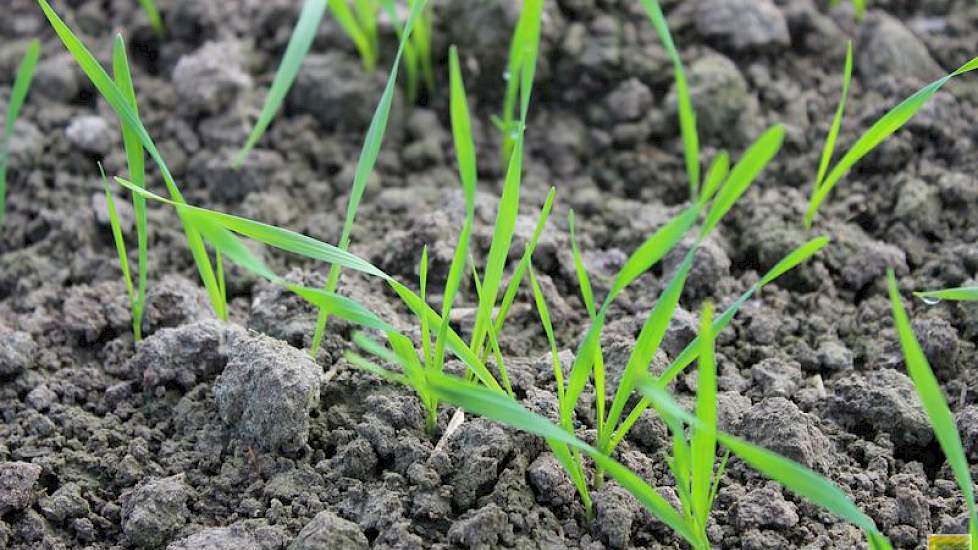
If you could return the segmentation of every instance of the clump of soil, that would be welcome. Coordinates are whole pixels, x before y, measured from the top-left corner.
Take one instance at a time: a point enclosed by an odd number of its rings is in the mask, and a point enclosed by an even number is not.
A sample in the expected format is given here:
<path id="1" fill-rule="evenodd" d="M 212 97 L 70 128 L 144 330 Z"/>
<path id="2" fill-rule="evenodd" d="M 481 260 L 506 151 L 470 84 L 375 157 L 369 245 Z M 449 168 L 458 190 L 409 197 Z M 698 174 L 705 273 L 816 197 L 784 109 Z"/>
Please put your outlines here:
<path id="1" fill-rule="evenodd" d="M 331 320 L 323 352 L 314 360 L 305 355 L 317 314 L 300 300 L 235 268 L 228 273 L 232 324 L 214 321 L 172 211 L 150 207 L 150 287 L 145 342 L 135 345 L 95 162 L 123 175 L 126 161 L 115 119 L 58 41 L 31 0 L 9 0 L 0 23 L 0 104 L 6 103 L 15 66 L 32 36 L 43 38 L 43 57 L 13 141 L 6 219 L 0 248 L 0 548 L 326 549 L 331 548 L 676 548 L 682 543 L 613 482 L 594 494 L 596 519 L 588 521 L 570 482 L 540 440 L 473 417 L 438 445 L 452 412 L 443 409 L 436 434 L 428 435 L 414 395 L 355 370 L 341 359 L 353 327 Z M 975 284 L 978 261 L 978 192 L 974 131 L 978 86 L 965 76 L 935 96 L 913 121 L 848 174 L 823 208 L 814 231 L 834 240 L 824 252 L 750 301 L 718 341 L 721 426 L 816 469 L 842 486 L 899 548 L 919 548 L 931 532 L 965 532 L 964 506 L 904 370 L 881 275 L 892 265 L 905 289 Z M 816 0 L 662 1 L 687 66 L 706 160 L 725 147 L 736 157 L 763 127 L 781 121 L 788 129 L 784 149 L 699 255 L 661 357 L 675 355 L 694 334 L 701 302 L 729 303 L 787 252 L 809 238 L 800 221 L 837 98 L 847 37 L 855 39 L 856 71 L 841 146 L 910 92 L 973 55 L 978 10 L 972 1 L 874 0 L 863 24 L 856 24 L 846 1 L 833 9 Z M 109 59 L 112 30 L 126 30 L 143 119 L 190 200 L 336 242 L 358 151 L 385 75 L 365 74 L 336 22 L 327 17 L 285 109 L 240 171 L 228 167 L 259 109 L 300 6 L 291 0 L 220 2 L 158 0 L 170 33 L 158 40 L 135 2 L 82 0 L 57 6 L 100 59 Z M 598 296 L 632 248 L 684 206 L 686 191 L 670 63 L 637 1 L 549 1 L 528 134 L 524 204 L 516 247 L 531 235 L 534 214 L 553 183 L 559 202 L 533 259 L 558 331 L 563 357 L 569 357 L 588 321 L 578 295 L 565 224 L 567 209 L 576 209 L 582 247 Z M 431 250 L 433 282 L 446 272 L 462 210 L 448 123 L 446 77 L 418 106 L 396 103 L 388 136 L 355 229 L 353 251 L 398 277 L 413 280 L 422 244 Z M 449 0 L 435 4 L 434 50 L 440 76 L 448 43 L 459 45 L 474 110 L 481 179 L 474 245 L 483 256 L 490 242 L 499 181 L 498 134 L 488 118 L 499 106 L 506 47 L 518 11 L 510 2 Z M 709 536 L 721 548 L 855 548 L 864 544 L 859 532 L 733 460 L 720 488 Z M 915 328 L 956 414 L 970 460 L 978 462 L 978 396 L 971 362 L 978 333 L 978 305 L 914 303 Z M 556 407 L 545 339 L 527 295 L 521 295 L 501 342 L 516 390 L 536 412 L 552 413 Z M 675 257 L 624 293 L 605 332 L 608 372 L 619 371 Z M 647 412 L 616 455 L 666 495 L 674 495 L 664 460 L 670 446 L 664 425 Z M 413 322 L 378 282 L 346 273 L 340 288 L 400 328 Z M 272 267 L 305 284 L 322 284 L 325 268 L 260 249 Z M 463 288 L 458 323 L 472 323 L 474 292 Z M 675 391 L 689 396 L 696 380 L 694 372 L 677 380 Z"/>

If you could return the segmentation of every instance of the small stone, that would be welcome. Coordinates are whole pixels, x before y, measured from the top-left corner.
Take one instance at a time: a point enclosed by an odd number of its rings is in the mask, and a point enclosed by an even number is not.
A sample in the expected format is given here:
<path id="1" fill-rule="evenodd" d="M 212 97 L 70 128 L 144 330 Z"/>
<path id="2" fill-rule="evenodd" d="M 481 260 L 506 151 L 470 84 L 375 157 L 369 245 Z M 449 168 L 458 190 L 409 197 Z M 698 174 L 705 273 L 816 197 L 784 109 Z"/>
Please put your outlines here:
<path id="1" fill-rule="evenodd" d="M 750 92 L 746 80 L 737 67 L 730 59 L 718 54 L 706 54 L 692 62 L 688 70 L 689 91 L 691 100 L 697 114 L 697 124 L 700 135 L 716 139 L 727 145 L 739 145 L 755 133 L 754 122 L 758 108 L 757 99 Z M 675 86 L 668 93 L 666 101 L 670 121 L 676 121 L 677 104 Z"/>
<path id="2" fill-rule="evenodd" d="M 194 52 L 180 58 L 173 69 L 172 80 L 181 106 L 195 113 L 199 112 L 213 114 L 226 110 L 243 89 L 250 87 L 251 79 L 242 69 L 242 56 L 241 47 L 237 42 L 227 41 L 223 42 L 207 42 Z"/>
<path id="3" fill-rule="evenodd" d="M 304 526 L 297 537 L 288 548 L 288 550 L 368 550 L 369 542 L 361 530 L 356 524 L 341 518 L 332 512 L 323 510 Z"/>
<path id="4" fill-rule="evenodd" d="M 647 115 L 653 104 L 653 94 L 641 81 L 633 77 L 619 84 L 605 99 L 606 108 L 616 122 L 625 122 L 637 120 Z"/>
<path id="5" fill-rule="evenodd" d="M 121 512 L 122 530 L 132 543 L 140 547 L 151 548 L 162 548 L 185 523 L 190 513 L 186 504 L 192 493 L 192 489 L 186 484 L 183 473 L 167 478 L 145 482 L 123 495 L 123 504 Z"/>
<path id="6" fill-rule="evenodd" d="M 675 359 L 697 335 L 698 329 L 698 325 L 696 317 L 691 313 L 680 306 L 677 306 L 673 314 L 662 340 L 661 348 L 667 353 L 670 358 Z"/>
<path id="7" fill-rule="evenodd" d="M 968 458 L 972 461 L 978 460 L 978 405 L 969 405 L 958 413 L 956 419 L 961 436 L 963 446 Z"/>
<path id="8" fill-rule="evenodd" d="M 384 86 L 378 83 L 376 74 L 366 74 L 358 62 L 342 52 L 332 51 L 324 54 L 310 54 L 305 58 L 302 68 L 288 97 L 289 104 L 295 111 L 314 115 L 328 130 L 340 127 L 355 130 L 366 128 L 372 117 L 374 108 Z"/>
<path id="9" fill-rule="evenodd" d="M 30 367 L 35 359 L 36 347 L 32 337 L 29 333 L 18 331 L 1 331 L 0 336 L 0 379 L 12 376 Z"/>
<path id="10" fill-rule="evenodd" d="M 126 200 L 120 200 L 120 195 L 113 193 L 113 202 L 122 232 L 125 234 L 131 231 L 134 223 L 134 212 L 130 201 Z M 107 229 L 111 229 L 111 218 L 109 213 L 108 204 L 104 192 L 96 192 L 91 194 L 91 206 L 94 213 L 96 223 L 100 226 Z"/>
<path id="11" fill-rule="evenodd" d="M 778 358 L 769 358 L 761 361 L 751 368 L 751 373 L 754 383 L 760 387 L 764 397 L 782 397 L 789 398 L 795 393 L 802 379 L 801 367 L 797 362 Z"/>
<path id="12" fill-rule="evenodd" d="M 597 528 L 599 536 L 612 548 L 626 548 L 631 538 L 632 526 L 640 511 L 639 506 L 632 495 L 616 483 L 609 483 L 593 494 Z"/>
<path id="13" fill-rule="evenodd" d="M 795 526 L 799 520 L 795 505 L 785 500 L 779 487 L 773 483 L 753 490 L 737 500 L 734 516 L 734 523 L 740 531 L 752 528 L 773 529 L 789 529 Z"/>
<path id="14" fill-rule="evenodd" d="M 309 428 L 309 410 L 319 403 L 322 368 L 311 360 L 308 355 L 280 341 L 263 335 L 255 336 L 239 332 L 232 332 L 228 341 L 227 364 L 214 385 L 214 394 L 221 418 L 241 436 L 269 451 L 279 451 L 289 454 L 297 453 L 307 444 Z"/>
<path id="15" fill-rule="evenodd" d="M 206 320 L 174 328 L 161 329 L 145 339 L 139 345 L 136 353 L 127 364 L 127 371 L 139 379 L 147 390 L 162 385 L 172 385 L 186 391 L 199 383 L 213 379 L 223 370 L 226 360 L 228 334 L 232 332 L 243 333 L 241 327 L 212 320 Z"/>
<path id="16" fill-rule="evenodd" d="M 780 9 L 770 0 L 702 0 L 698 5 L 695 21 L 698 32 L 705 37 L 720 44 L 738 51 L 771 49 L 789 46 L 790 38 L 786 20 Z"/>
<path id="17" fill-rule="evenodd" d="M 59 488 L 53 495 L 40 499 L 39 507 L 45 516 L 51 521 L 60 524 L 69 519 L 86 517 L 90 512 L 89 502 L 82 497 L 80 488 L 77 484 L 69 482 Z"/>
<path id="18" fill-rule="evenodd" d="M 817 354 L 819 365 L 825 370 L 834 372 L 839 371 L 852 370 L 854 362 L 853 353 L 846 347 L 842 343 L 835 340 L 825 340 L 820 343 L 818 347 Z"/>
<path id="19" fill-rule="evenodd" d="M 0 517 L 12 510 L 20 510 L 26 508 L 31 502 L 35 485 L 39 478 L 42 471 L 41 467 L 34 464 L 21 462 L 0 463 Z"/>
<path id="20" fill-rule="evenodd" d="M 941 76 L 944 72 L 931 56 L 926 46 L 899 20 L 879 10 L 872 10 L 861 25 L 857 41 L 853 48 L 856 53 L 855 64 L 861 76 L 871 82 L 879 82 L 893 74 L 914 78 L 918 83 L 926 83 Z"/>
<path id="21" fill-rule="evenodd" d="M 51 57 L 43 56 L 36 68 L 31 89 L 43 95 L 55 100 L 67 103 L 74 99 L 81 89 L 74 59 L 68 52 Z"/>
<path id="22" fill-rule="evenodd" d="M 37 411 L 46 411 L 58 400 L 58 396 L 45 384 L 40 384 L 29 392 L 25 400 L 28 406 Z"/>
<path id="23" fill-rule="evenodd" d="M 103 117 L 92 115 L 84 115 L 72 119 L 65 132 L 68 141 L 78 148 L 85 152 L 100 156 L 105 156 L 113 146 L 113 133 L 107 121 Z"/>
<path id="24" fill-rule="evenodd" d="M 233 525 L 229 527 L 220 527 L 204 529 L 187 537 L 175 541 L 167 546 L 165 550 L 261 550 L 262 546 L 245 529 L 238 525 Z"/>
<path id="25" fill-rule="evenodd" d="M 577 495 L 575 488 L 565 472 L 552 453 L 543 453 L 531 463 L 527 471 L 527 480 L 536 493 L 538 501 L 555 506 L 563 506 L 573 502 Z"/>
<path id="26" fill-rule="evenodd" d="M 143 331 L 145 336 L 161 328 L 176 327 L 201 320 L 214 319 L 214 314 L 205 289 L 198 283 L 178 274 L 167 274 L 148 287 L 144 312 Z"/>
<path id="27" fill-rule="evenodd" d="M 919 401 L 913 382 L 905 375 L 893 369 L 883 368 L 868 374 L 868 378 L 859 373 L 853 373 L 836 381 L 830 393 L 830 405 L 827 410 L 841 425 L 848 428 L 869 427 L 876 431 L 889 433 L 894 444 L 898 446 L 925 447 L 933 438 L 928 418 Z"/>
<path id="28" fill-rule="evenodd" d="M 942 379 L 948 379 L 954 377 L 957 373 L 957 361 L 959 345 L 959 334 L 952 324 L 943 318 L 923 318 L 913 321 L 913 330 L 930 365 L 938 377 Z"/>
<path id="29" fill-rule="evenodd" d="M 453 523 L 448 532 L 448 540 L 465 548 L 491 548 L 496 547 L 500 536 L 508 526 L 511 531 L 506 513 L 494 503 L 491 503 L 469 515 L 464 516 Z"/>
<path id="30" fill-rule="evenodd" d="M 751 442 L 783 455 L 808 467 L 826 471 L 833 462 L 833 446 L 831 442 L 816 425 L 813 418 L 799 409 L 795 404 L 782 397 L 767 398 L 755 405 L 743 415 L 739 431 Z"/>

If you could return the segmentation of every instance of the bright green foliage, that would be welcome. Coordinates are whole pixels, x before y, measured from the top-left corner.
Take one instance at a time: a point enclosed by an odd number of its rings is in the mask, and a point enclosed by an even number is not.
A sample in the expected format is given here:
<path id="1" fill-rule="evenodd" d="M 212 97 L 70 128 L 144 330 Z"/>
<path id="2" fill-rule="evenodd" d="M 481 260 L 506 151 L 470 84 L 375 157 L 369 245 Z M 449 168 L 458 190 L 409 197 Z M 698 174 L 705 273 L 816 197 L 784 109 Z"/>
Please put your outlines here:
<path id="1" fill-rule="evenodd" d="M 527 68 L 534 70 L 530 65 L 535 66 L 538 55 L 541 22 L 543 7 L 543 0 L 525 0 L 511 40 L 506 71 L 503 76 L 506 84 L 502 114 L 494 121 L 503 134 L 502 149 L 502 162 L 512 162 L 512 154 L 518 135 L 522 135 L 526 120 L 522 116 L 519 125 L 514 121 L 514 113 L 521 88 L 525 88 L 518 77 L 526 72 Z M 523 94 L 529 95 L 528 88 Z"/>
<path id="2" fill-rule="evenodd" d="M 640 387 L 661 415 L 673 423 L 682 422 L 692 427 L 694 431 L 701 430 L 715 434 L 716 440 L 734 455 L 764 475 L 780 483 L 793 492 L 863 529 L 869 539 L 871 548 L 882 550 L 891 548 L 890 543 L 879 531 L 872 520 L 857 508 L 841 489 L 812 470 L 791 460 L 739 438 L 720 431 L 682 409 L 669 394 L 647 379 Z"/>
<path id="3" fill-rule="evenodd" d="M 178 203 L 183 203 L 184 199 L 177 186 L 168 167 L 128 99 L 85 46 L 49 5 L 47 0 L 37 0 L 42 10 L 66 48 L 76 61 L 98 91 L 119 117 L 122 124 L 129 127 L 139 139 L 146 151 L 158 166 L 171 198 Z M 215 314 L 221 319 L 227 319 L 227 309 L 225 296 L 221 294 L 217 276 L 209 258 L 199 231 L 181 216 L 181 220 L 188 243 L 200 276 L 208 293 Z"/>
<path id="4" fill-rule="evenodd" d="M 944 398 L 939 384 L 913 332 L 909 319 L 902 303 L 893 270 L 889 269 L 887 275 L 888 285 L 893 317 L 898 334 L 907 370 L 913 382 L 924 409 L 928 416 L 931 426 L 965 499 L 968 509 L 972 549 L 978 549 L 978 511 L 975 498 L 973 481 L 954 418 Z"/>
<path id="5" fill-rule="evenodd" d="M 857 21 L 861 21 L 864 17 L 866 12 L 866 0 L 851 0 L 854 10 L 855 16 Z M 831 0 L 831 5 L 837 5 L 841 0 Z"/>
<path id="6" fill-rule="evenodd" d="M 280 108 L 300 69 L 301 65 L 311 46 L 320 22 L 324 14 L 328 0 L 306 0 L 293 31 L 259 116 L 244 145 L 235 158 L 234 165 L 240 166 L 247 155 L 263 134 Z"/>
<path id="7" fill-rule="evenodd" d="M 133 194 L 132 200 L 137 236 L 137 281 L 135 293 L 130 292 L 130 301 L 134 340 L 138 342 L 142 337 L 142 321 L 146 295 L 148 262 L 147 258 L 148 244 L 146 209 L 146 198 L 139 194 Z M 138 118 L 138 110 L 135 92 L 127 57 L 125 43 L 121 35 L 117 35 L 113 46 L 113 69 L 116 85 L 126 98 L 134 113 Z M 129 177 L 133 184 L 141 188 L 145 188 L 145 167 L 144 148 L 135 130 L 129 124 L 122 122 L 123 141 L 127 157 Z M 223 286 L 223 273 L 221 268 L 217 268 L 219 287 Z M 107 202 L 111 202 L 111 196 L 107 195 Z M 227 295 L 221 291 L 222 296 Z"/>
<path id="8" fill-rule="evenodd" d="M 354 3 L 356 14 L 351 10 L 346 0 L 334 0 L 328 4 L 328 9 L 341 27 L 354 44 L 360 54 L 365 70 L 372 71 L 376 68 L 378 53 L 378 42 L 375 22 L 378 9 L 377 2 L 370 0 L 361 0 Z"/>
<path id="9" fill-rule="evenodd" d="M 821 185 L 823 181 L 834 151 L 837 137 L 839 132 L 847 101 L 851 81 L 853 58 L 852 41 L 848 41 L 844 70 L 844 74 L 842 91 L 835 115 L 824 145 L 823 150 L 813 191 L 813 195 Z"/>
<path id="10" fill-rule="evenodd" d="M 340 239 L 339 248 L 345 250 L 349 247 L 352 229 L 361 200 L 369 177 L 372 172 L 378 156 L 389 118 L 394 91 L 401 59 L 414 26 L 422 13 L 427 0 L 418 0 L 413 5 L 409 16 L 400 35 L 400 44 L 392 66 L 386 86 L 374 114 L 363 144 L 355 172 L 344 223 Z M 310 352 L 313 356 L 317 353 L 325 330 L 329 312 L 324 310 L 319 313 Z M 331 267 L 326 285 L 326 291 L 334 292 L 338 286 L 341 268 L 335 264 Z"/>
<path id="11" fill-rule="evenodd" d="M 804 218 L 805 227 L 810 227 L 819 208 L 835 185 L 841 180 L 856 163 L 911 119 L 924 104 L 951 79 L 978 68 L 978 56 L 952 72 L 920 89 L 888 112 L 868 129 L 852 146 L 833 167 L 821 183 L 817 185 Z M 830 149 L 829 143 L 825 148 Z"/>
<path id="12" fill-rule="evenodd" d="M 666 19 L 657 0 L 641 0 L 644 7 L 655 29 L 673 64 L 678 113 L 680 130 L 684 146 L 685 161 L 687 174 L 689 180 L 690 196 L 693 200 L 699 195 L 700 177 L 699 142 L 696 126 L 696 115 L 689 94 L 689 90 L 683 65 L 670 33 Z"/>
<path id="13" fill-rule="evenodd" d="M 926 291 L 914 292 L 914 296 L 929 302 L 934 302 L 943 300 L 954 301 L 978 301 L 978 287 L 958 287 L 954 288 Z"/>
<path id="14" fill-rule="evenodd" d="M 120 264 L 120 268 L 129 298 L 133 319 L 133 331 L 135 339 L 137 331 L 136 303 L 138 299 L 135 288 L 133 284 L 126 246 L 117 210 L 108 180 L 105 175 L 102 165 L 98 162 L 98 166 L 102 180 L 106 206 L 109 217 L 112 234 Z"/>
<path id="15" fill-rule="evenodd" d="M 15 123 L 29 90 L 35 67 L 40 55 L 40 40 L 34 39 L 30 43 L 19 65 L 10 97 L 5 122 L 4 131 L 0 140 L 0 227 L 2 227 L 5 214 L 6 184 L 6 172 L 9 155 L 9 150 Z"/>
<path id="16" fill-rule="evenodd" d="M 154 1 L 155 0 L 139 0 L 142 7 L 149 20 L 150 24 L 157 36 L 162 37 L 165 35 L 165 28 L 159 11 Z"/>

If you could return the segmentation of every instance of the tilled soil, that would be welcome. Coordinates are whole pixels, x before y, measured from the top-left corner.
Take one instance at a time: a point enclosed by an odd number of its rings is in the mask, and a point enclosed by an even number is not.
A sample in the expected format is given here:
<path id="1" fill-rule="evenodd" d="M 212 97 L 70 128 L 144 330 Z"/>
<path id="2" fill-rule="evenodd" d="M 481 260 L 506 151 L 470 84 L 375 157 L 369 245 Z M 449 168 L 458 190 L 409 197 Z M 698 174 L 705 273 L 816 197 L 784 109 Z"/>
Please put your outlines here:
<path id="1" fill-rule="evenodd" d="M 0 274 L 0 548 L 324 549 L 329 548 L 677 548 L 681 542 L 613 482 L 594 494 L 596 519 L 588 521 L 570 482 L 540 440 L 470 416 L 450 438 L 440 440 L 453 410 L 444 408 L 436 435 L 425 434 L 421 409 L 413 394 L 355 370 L 343 360 L 353 326 L 331 321 L 323 352 L 313 361 L 306 353 L 316 313 L 299 299 L 234 267 L 229 271 L 232 325 L 214 321 L 172 210 L 150 208 L 150 292 L 145 341 L 135 346 L 95 161 L 124 175 L 125 158 L 115 117 L 65 51 L 31 0 L 7 0 L 0 21 L 0 107 L 4 113 L 14 69 L 31 37 L 43 37 L 43 57 L 14 138 Z M 721 426 L 816 469 L 843 487 L 899 548 L 923 548 L 927 533 L 965 531 L 964 505 L 903 367 L 883 283 L 884 269 L 894 267 L 904 290 L 977 284 L 976 77 L 963 76 L 936 95 L 911 123 L 858 165 L 838 186 L 809 233 L 800 222 L 838 95 L 847 38 L 854 39 L 856 69 L 840 146 L 844 148 L 893 104 L 978 52 L 978 8 L 970 0 L 871 0 L 869 16 L 857 25 L 846 2 L 830 10 L 822 0 L 700 0 L 662 2 L 686 62 L 706 160 L 725 147 L 735 157 L 767 126 L 779 121 L 788 128 L 785 147 L 698 255 L 677 315 L 652 368 L 669 360 L 693 335 L 705 299 L 724 307 L 791 249 L 817 234 L 833 238 L 829 248 L 752 299 L 718 340 Z M 281 116 L 239 172 L 228 167 L 261 104 L 301 3 L 293 0 L 158 0 L 169 31 L 160 41 L 132 0 L 75 0 L 55 6 L 107 66 L 114 30 L 129 39 L 142 118 L 191 202 L 278 224 L 332 243 L 337 241 L 357 154 L 385 74 L 364 74 L 349 42 L 327 18 Z M 573 269 L 565 219 L 575 208 L 584 255 L 599 297 L 629 252 L 685 205 L 686 189 L 669 62 L 638 2 L 631 0 L 561 0 L 547 3 L 540 66 L 530 117 L 522 215 L 513 251 L 522 250 L 550 184 L 557 187 L 557 205 L 533 260 L 555 320 L 563 359 L 569 360 L 588 323 Z M 450 42 L 459 45 L 473 110 L 481 173 L 474 250 L 482 258 L 488 249 L 500 180 L 498 134 L 488 118 L 499 106 L 508 40 L 518 9 L 506 1 L 435 1 L 437 90 L 412 108 L 398 98 L 383 151 L 355 227 L 353 250 L 404 281 L 415 281 L 421 245 L 429 245 L 432 281 L 440 282 L 447 271 L 463 211 L 448 123 L 445 53 Z M 733 460 L 721 484 L 709 536 L 721 548 L 855 548 L 864 545 L 859 532 Z M 978 305 L 910 303 L 915 329 L 959 421 L 969 459 L 978 464 L 978 395 L 972 363 L 978 331 Z M 553 417 L 557 408 L 546 343 L 528 296 L 522 293 L 501 340 L 517 394 L 534 410 Z M 612 380 L 622 370 L 639 328 L 679 257 L 680 249 L 621 295 L 605 332 L 605 359 Z M 616 457 L 675 500 L 665 460 L 670 445 L 665 427 L 648 412 L 617 451 Z M 380 282 L 346 273 L 341 290 L 414 335 L 413 320 Z M 279 272 L 311 285 L 322 284 L 327 267 L 256 248 Z M 472 326 L 474 291 L 465 287 L 456 311 L 460 328 Z M 696 381 L 692 371 L 673 387 L 687 401 Z M 580 436 L 591 438 L 590 411 L 580 408 Z M 385 28 L 385 64 L 394 38 Z"/>

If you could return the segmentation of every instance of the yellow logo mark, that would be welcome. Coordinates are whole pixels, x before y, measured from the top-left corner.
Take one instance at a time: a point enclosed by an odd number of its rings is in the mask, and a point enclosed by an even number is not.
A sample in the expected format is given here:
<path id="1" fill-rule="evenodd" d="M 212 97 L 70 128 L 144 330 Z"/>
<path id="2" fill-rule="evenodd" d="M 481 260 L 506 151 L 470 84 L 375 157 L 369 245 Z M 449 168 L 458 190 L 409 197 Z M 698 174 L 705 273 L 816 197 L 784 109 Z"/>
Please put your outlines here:
<path id="1" fill-rule="evenodd" d="M 966 534 L 931 534 L 928 538 L 927 550 L 970 550 L 970 536 Z"/>

